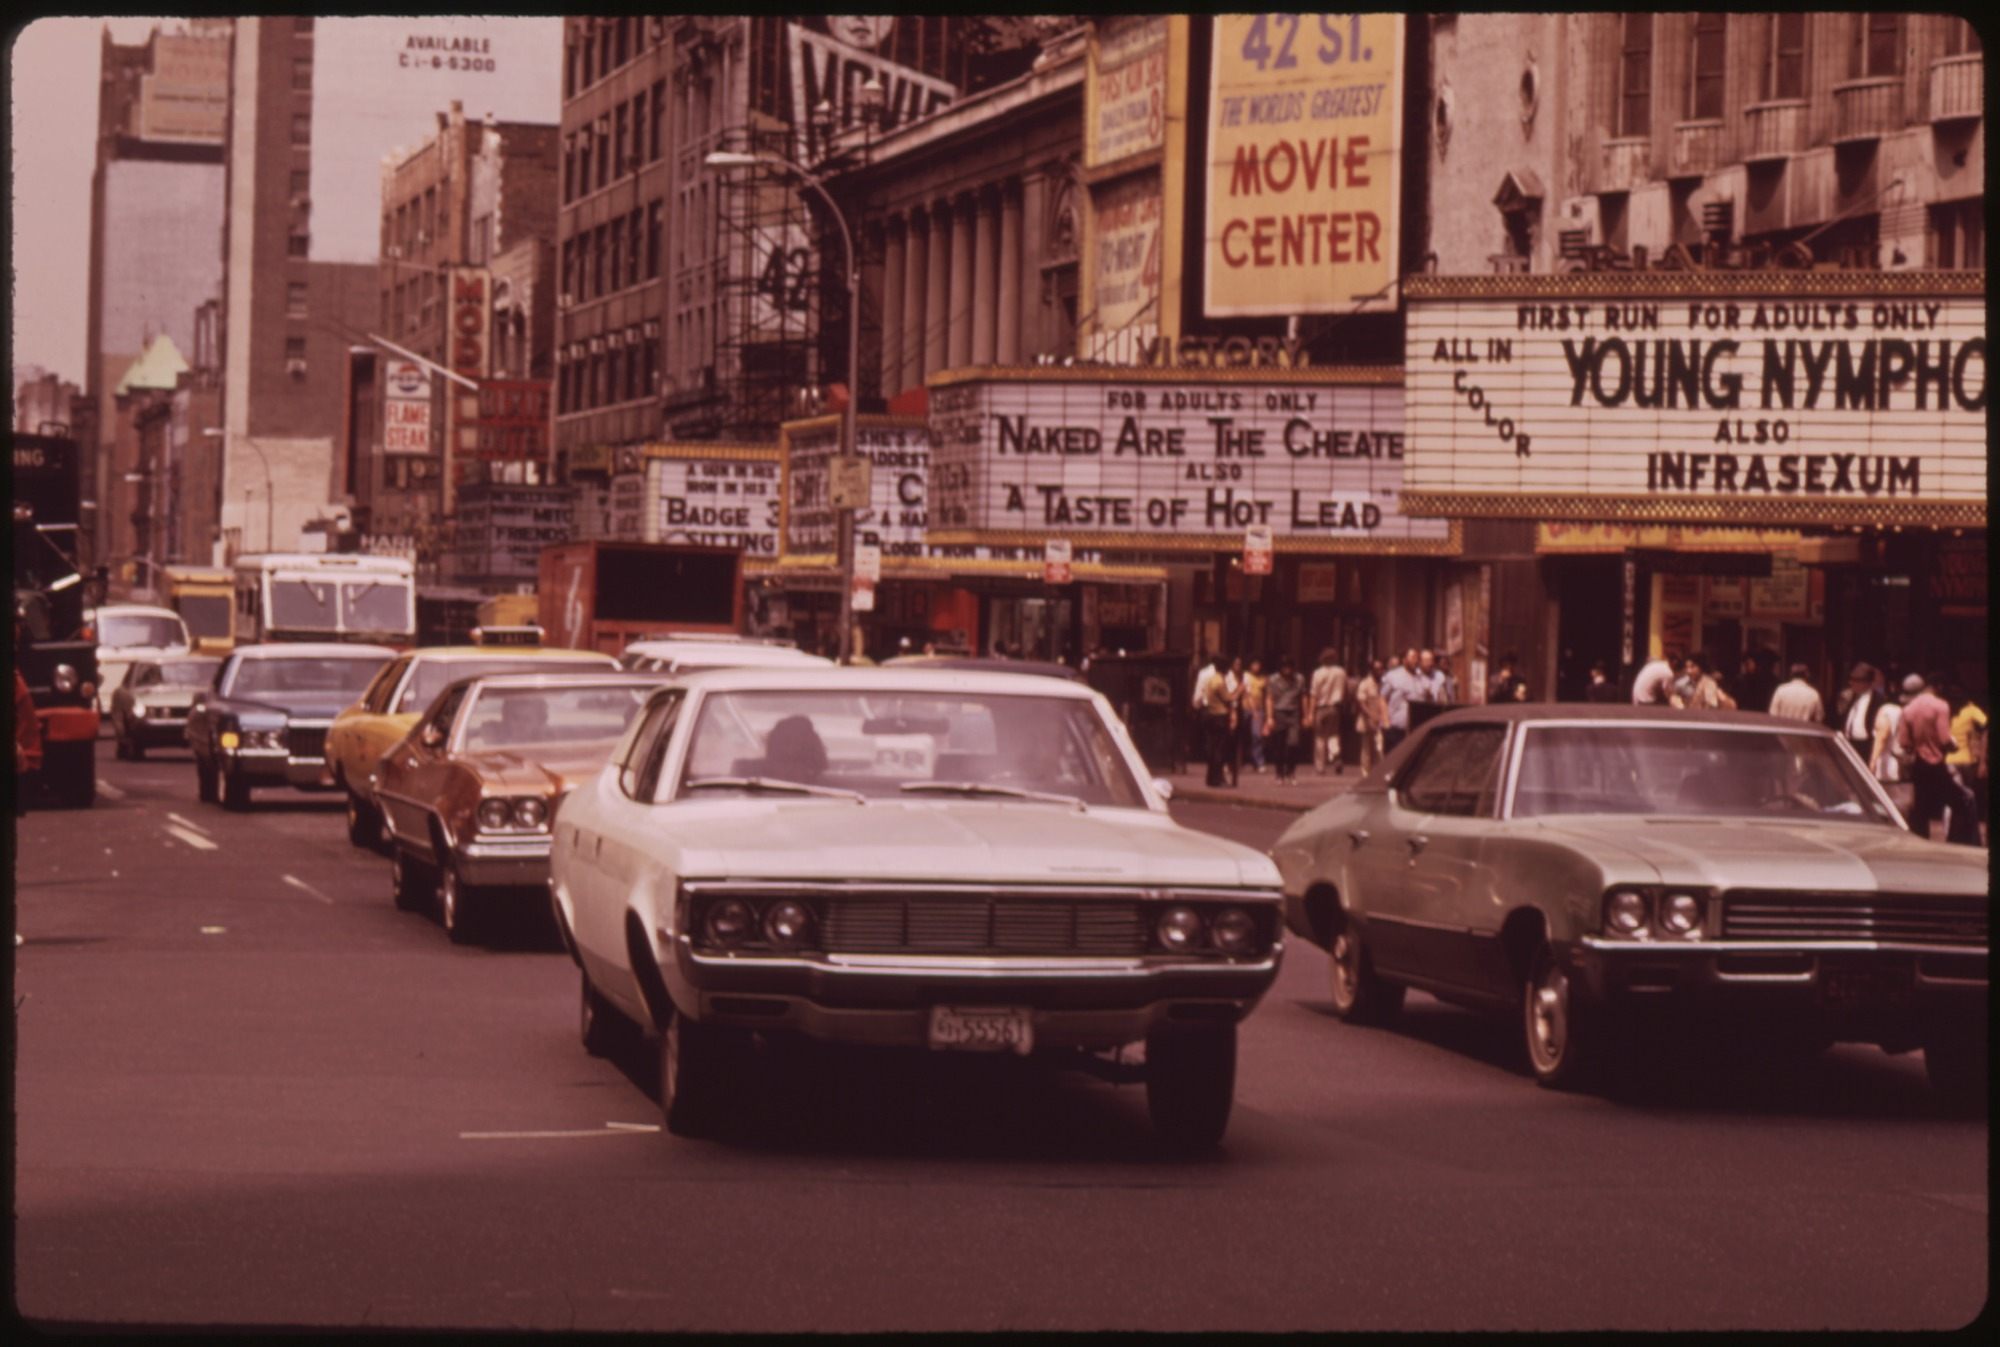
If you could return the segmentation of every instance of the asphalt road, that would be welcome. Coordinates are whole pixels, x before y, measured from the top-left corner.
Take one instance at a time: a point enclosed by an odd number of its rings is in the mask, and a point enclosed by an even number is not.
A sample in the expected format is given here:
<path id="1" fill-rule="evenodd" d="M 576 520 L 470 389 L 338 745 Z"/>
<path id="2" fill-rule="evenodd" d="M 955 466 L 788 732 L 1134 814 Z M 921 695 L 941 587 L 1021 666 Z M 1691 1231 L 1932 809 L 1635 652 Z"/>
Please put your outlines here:
<path id="1" fill-rule="evenodd" d="M 769 1059 L 761 1104 L 731 1141 L 687 1142 L 660 1134 L 643 1049 L 616 1063 L 587 1057 L 576 1040 L 577 974 L 534 919 L 511 923 L 491 948 L 452 948 L 432 919 L 392 908 L 385 860 L 349 848 L 335 798 L 273 791 L 242 816 L 198 804 L 185 755 L 120 764 L 100 745 L 105 796 L 92 812 L 32 812 L 18 826 L 14 1293 L 18 1313 L 44 1322 L 645 1330 L 1936 1329 L 1964 1325 L 1984 1306 L 1988 1260 L 1987 1128 L 1935 1110 L 1917 1058 L 1846 1047 L 1789 1071 L 1731 1065 L 1710 1055 L 1648 1069 L 1649 1084 L 1616 1099 L 1540 1091 L 1516 1065 L 1512 1029 L 1416 996 L 1394 1030 L 1353 1030 L 1327 1013 L 1324 955 L 1294 941 L 1277 988 L 1244 1029 L 1235 1119 L 1218 1157 L 1176 1162 L 1154 1148 L 1141 1088 L 1040 1071 L 1031 1063 L 821 1054 Z M 1185 805 L 1186 823 L 1266 846 L 1289 817 L 1269 810 Z"/>

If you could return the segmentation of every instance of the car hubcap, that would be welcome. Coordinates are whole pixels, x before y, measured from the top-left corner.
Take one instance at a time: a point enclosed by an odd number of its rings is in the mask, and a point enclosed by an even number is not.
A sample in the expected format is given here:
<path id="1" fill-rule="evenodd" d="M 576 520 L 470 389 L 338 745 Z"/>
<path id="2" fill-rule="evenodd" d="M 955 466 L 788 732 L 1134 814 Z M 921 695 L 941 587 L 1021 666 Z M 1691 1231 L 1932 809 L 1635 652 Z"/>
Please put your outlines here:
<path id="1" fill-rule="evenodd" d="M 1358 946 L 1350 933 L 1343 931 L 1336 935 L 1333 953 L 1334 977 L 1336 998 L 1344 1005 L 1352 1003 L 1357 982 Z"/>
<path id="2" fill-rule="evenodd" d="M 664 1068 L 661 1077 L 660 1086 L 663 1102 L 670 1108 L 678 1092 L 677 1087 L 682 1048 L 682 1035 L 679 1015 L 677 1011 L 669 1023 L 665 1038 Z"/>
<path id="3" fill-rule="evenodd" d="M 1546 1065 L 1554 1065 L 1561 1060 L 1566 1045 L 1567 1029 L 1567 977 L 1559 968 L 1549 968 L 1534 991 L 1531 1006 L 1531 1034 L 1538 1058 Z"/>
<path id="4" fill-rule="evenodd" d="M 443 924 L 447 930 L 455 930 L 457 921 L 458 887 L 454 875 L 448 870 L 443 877 L 440 890 Z"/>

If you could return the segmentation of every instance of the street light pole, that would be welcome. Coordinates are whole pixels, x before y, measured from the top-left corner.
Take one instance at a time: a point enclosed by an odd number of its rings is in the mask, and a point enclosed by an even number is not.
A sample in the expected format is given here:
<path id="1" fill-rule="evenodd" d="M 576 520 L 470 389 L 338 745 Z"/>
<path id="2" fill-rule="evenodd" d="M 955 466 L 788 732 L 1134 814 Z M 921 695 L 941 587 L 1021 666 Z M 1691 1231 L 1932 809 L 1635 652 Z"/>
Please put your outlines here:
<path id="1" fill-rule="evenodd" d="M 860 265 L 852 233 L 841 208 L 814 174 L 783 156 L 765 152 L 751 153 L 714 151 L 704 161 L 708 168 L 726 169 L 764 166 L 789 171 L 822 200 L 837 227 L 845 252 L 848 275 L 848 329 L 846 371 L 847 394 L 842 413 L 840 433 L 840 456 L 851 459 L 857 451 L 857 406 L 858 402 Z M 837 631 L 840 664 L 850 663 L 853 656 L 854 509 L 844 504 L 836 510 L 836 535 L 840 585 Z"/>

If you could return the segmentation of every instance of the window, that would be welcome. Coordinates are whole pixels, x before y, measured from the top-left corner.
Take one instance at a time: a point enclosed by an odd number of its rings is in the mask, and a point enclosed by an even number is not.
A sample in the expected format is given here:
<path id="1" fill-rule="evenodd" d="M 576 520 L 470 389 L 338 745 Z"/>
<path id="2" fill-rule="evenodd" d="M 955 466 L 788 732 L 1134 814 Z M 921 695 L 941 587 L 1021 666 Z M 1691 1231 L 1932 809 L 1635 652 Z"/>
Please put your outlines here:
<path id="1" fill-rule="evenodd" d="M 309 39 L 313 36 L 314 24 L 314 19 L 309 17 L 294 18 L 293 31 L 295 37 L 303 39 Z"/>
<path id="2" fill-rule="evenodd" d="M 1623 15 L 1620 62 L 1618 132 L 1619 136 L 1632 137 L 1649 135 L 1651 131 L 1650 114 L 1653 31 L 1653 14 L 1636 12 Z"/>
<path id="3" fill-rule="evenodd" d="M 1900 73 L 1902 50 L 1902 14 L 1876 12 L 1853 15 L 1853 41 L 1850 51 L 1849 78 L 1885 77 Z"/>
<path id="4" fill-rule="evenodd" d="M 621 17 L 616 22 L 615 51 L 615 64 L 621 67 L 630 60 L 631 31 L 632 20 L 628 17 Z"/>
<path id="5" fill-rule="evenodd" d="M 625 236 L 626 232 L 624 216 L 611 221 L 608 226 L 610 235 L 609 262 L 610 282 L 612 289 L 616 290 L 622 286 L 625 267 Z"/>
<path id="6" fill-rule="evenodd" d="M 601 225 L 592 230 L 592 296 L 602 296 L 606 291 L 607 229 Z"/>
<path id="7" fill-rule="evenodd" d="M 289 176 L 290 188 L 290 194 L 296 197 L 306 195 L 309 191 L 309 171 L 301 169 L 292 169 Z"/>
<path id="8" fill-rule="evenodd" d="M 614 33 L 612 21 L 599 19 L 598 24 L 599 67 L 602 73 L 608 74 L 613 67 L 613 51 Z"/>
<path id="9" fill-rule="evenodd" d="M 590 132 L 586 129 L 578 134 L 578 160 L 579 170 L 576 188 L 576 196 L 588 194 L 591 188 L 592 140 Z"/>
<path id="10" fill-rule="evenodd" d="M 606 401 L 615 403 L 623 400 L 624 372 L 624 354 L 621 348 L 615 344 L 615 337 L 606 357 L 607 383 Z"/>
<path id="11" fill-rule="evenodd" d="M 663 79 L 654 83 L 651 91 L 650 114 L 651 128 L 648 161 L 657 161 L 663 153 L 663 132 L 666 109 L 666 83 Z"/>
<path id="12" fill-rule="evenodd" d="M 640 385 L 637 396 L 643 397 L 650 396 L 655 389 L 657 372 L 656 366 L 657 352 L 657 344 L 655 340 L 643 337 L 638 347 L 640 360 Z"/>
<path id="13" fill-rule="evenodd" d="M 646 721 L 632 741 L 619 769 L 619 786 L 630 798 L 647 802 L 654 801 L 660 771 L 682 700 L 682 694 L 675 692 L 664 695 L 661 701 L 654 704 Z"/>
<path id="14" fill-rule="evenodd" d="M 287 240 L 287 255 L 292 258 L 303 259 L 307 257 L 309 252 L 309 235 L 303 232 L 295 232 L 290 233 Z"/>
<path id="15" fill-rule="evenodd" d="M 1724 115 L 1724 85 L 1727 15 L 1721 12 L 1707 11 L 1694 15 L 1691 30 L 1691 52 L 1687 116 L 1693 120 L 1720 120 Z"/>
<path id="16" fill-rule="evenodd" d="M 663 201 L 657 199 L 648 204 L 648 213 L 645 275 L 649 279 L 657 279 L 660 274 L 663 220 Z"/>
<path id="17" fill-rule="evenodd" d="M 642 88 L 631 101 L 631 147 L 629 168 L 634 171 L 641 165 L 647 162 L 646 146 L 648 91 Z"/>
<path id="18" fill-rule="evenodd" d="M 1396 791 L 1405 807 L 1419 812 L 1469 817 L 1492 815 L 1497 794 L 1501 753 L 1506 731 L 1501 725 L 1472 725 L 1433 733 L 1397 783 Z"/>
<path id="19" fill-rule="evenodd" d="M 306 282 L 287 282 L 286 292 L 287 296 L 286 316 L 292 318 L 305 318 L 308 313 L 308 288 Z"/>
<path id="20" fill-rule="evenodd" d="M 628 247 L 624 277 L 624 284 L 629 286 L 637 283 L 640 278 L 641 228 L 641 212 L 635 207 L 628 215 L 626 221 L 626 236 L 628 240 Z"/>
<path id="21" fill-rule="evenodd" d="M 1980 270 L 1985 267 L 1983 199 L 1977 198 L 1971 200 L 1933 205 L 1930 209 L 1931 265 L 1938 269 Z"/>
<path id="22" fill-rule="evenodd" d="M 581 60 L 581 87 L 587 88 L 595 79 L 594 61 L 595 48 L 586 28 L 584 38 L 580 44 Z"/>
<path id="23" fill-rule="evenodd" d="M 565 204 L 573 200 L 575 196 L 576 151 L 575 136 L 565 136 L 563 143 L 563 166 L 561 199 Z"/>
<path id="24" fill-rule="evenodd" d="M 1980 35 L 1970 22 L 1963 19 L 1957 19 L 1948 24 L 1945 48 L 1945 56 L 1963 55 L 1980 52 L 1983 48 Z"/>
<path id="25" fill-rule="evenodd" d="M 293 59 L 291 87 L 295 90 L 310 90 L 312 83 L 313 59 L 309 56 L 300 56 Z"/>
<path id="26" fill-rule="evenodd" d="M 1802 12 L 1787 12 L 1770 15 L 1770 57 L 1766 72 L 1765 96 L 1769 99 L 1800 99 L 1804 97 L 1805 62 L 1808 15 Z"/>
<path id="27" fill-rule="evenodd" d="M 630 171 L 630 148 L 629 144 L 630 110 L 622 101 L 615 109 L 615 130 L 614 135 L 615 155 L 614 176 L 621 178 Z"/>
<path id="28" fill-rule="evenodd" d="M 310 113 L 294 113 L 292 118 L 291 143 L 297 146 L 310 145 L 311 139 L 312 119 Z"/>
<path id="29" fill-rule="evenodd" d="M 608 184 L 611 167 L 611 141 L 610 120 L 608 115 L 598 117 L 595 132 L 595 151 L 598 170 L 596 185 L 600 189 Z"/>

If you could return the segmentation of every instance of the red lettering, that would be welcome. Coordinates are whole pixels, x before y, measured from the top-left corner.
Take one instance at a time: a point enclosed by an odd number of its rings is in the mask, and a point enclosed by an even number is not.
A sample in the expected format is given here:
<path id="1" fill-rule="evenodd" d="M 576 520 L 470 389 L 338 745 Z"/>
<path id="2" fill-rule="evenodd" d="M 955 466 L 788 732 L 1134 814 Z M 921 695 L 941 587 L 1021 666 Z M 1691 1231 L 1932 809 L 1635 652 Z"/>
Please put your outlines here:
<path id="1" fill-rule="evenodd" d="M 1303 264 L 1305 260 L 1304 253 L 1305 238 L 1307 233 L 1308 217 L 1290 216 L 1281 220 L 1281 262 Z"/>
<path id="2" fill-rule="evenodd" d="M 1353 216 L 1347 212 L 1336 212 L 1329 216 L 1329 263 L 1340 263 L 1352 260 L 1348 236 Z"/>
<path id="3" fill-rule="evenodd" d="M 1272 251 L 1274 226 L 1276 222 L 1274 217 L 1256 217 L 1252 226 L 1252 241 L 1253 265 L 1259 268 L 1265 268 L 1273 265 Z"/>
<path id="4" fill-rule="evenodd" d="M 1256 147 L 1252 145 L 1239 145 L 1232 168 L 1229 192 L 1233 196 L 1259 193 L 1261 189 L 1261 180 L 1259 172 Z"/>
<path id="5" fill-rule="evenodd" d="M 1366 173 L 1357 170 L 1365 170 L 1367 166 L 1367 148 L 1370 137 L 1362 136 L 1349 137 L 1347 150 L 1342 160 L 1342 165 L 1346 171 L 1346 182 L 1348 186 L 1370 186 L 1370 180 Z"/>
<path id="6" fill-rule="evenodd" d="M 1264 161 L 1264 176 L 1268 187 L 1274 192 L 1282 193 L 1289 190 L 1297 175 L 1299 163 L 1298 154 L 1290 142 L 1281 141 L 1268 152 Z M 1284 154 L 1286 166 L 1282 182 L 1278 178 L 1277 163 L 1280 150 Z"/>
<path id="7" fill-rule="evenodd" d="M 1235 235 L 1247 227 L 1242 219 L 1232 219 L 1225 226 L 1221 234 L 1220 247 L 1226 264 L 1234 269 L 1239 269 L 1247 263 L 1248 258 L 1232 251 L 1232 241 Z"/>
<path id="8" fill-rule="evenodd" d="M 1363 211 L 1354 216 L 1356 231 L 1356 260 L 1380 262 L 1381 258 L 1379 243 L 1381 232 L 1381 223 L 1377 214 L 1371 211 Z"/>

